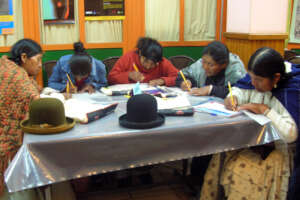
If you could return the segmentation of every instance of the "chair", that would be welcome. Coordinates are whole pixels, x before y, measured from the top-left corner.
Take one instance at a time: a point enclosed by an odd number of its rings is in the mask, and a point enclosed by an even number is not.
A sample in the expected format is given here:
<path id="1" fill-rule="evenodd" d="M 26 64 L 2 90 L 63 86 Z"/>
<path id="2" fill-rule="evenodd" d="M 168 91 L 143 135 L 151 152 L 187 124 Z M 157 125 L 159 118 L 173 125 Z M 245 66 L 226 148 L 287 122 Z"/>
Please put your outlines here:
<path id="1" fill-rule="evenodd" d="M 296 52 L 293 50 L 285 50 L 284 53 L 284 60 L 288 61 L 292 59 L 293 57 L 297 56 L 297 52 Z"/>
<path id="2" fill-rule="evenodd" d="M 56 60 L 49 60 L 51 61 L 47 61 L 43 63 L 43 68 L 47 75 L 47 80 L 48 80 L 52 73 L 54 65 L 55 66 L 57 62 Z"/>
<path id="3" fill-rule="evenodd" d="M 293 57 L 292 57 L 288 60 L 290 63 L 299 65 L 300 63 L 300 56 L 295 56 Z"/>
<path id="4" fill-rule="evenodd" d="M 109 57 L 101 61 L 105 64 L 107 74 L 108 76 L 108 74 L 114 65 L 120 57 L 118 56 L 112 56 L 114 57 Z"/>
<path id="5" fill-rule="evenodd" d="M 177 56 L 173 56 L 168 58 L 175 67 L 180 70 L 190 65 L 196 61 L 192 58 L 188 56 L 182 55 L 175 55 Z"/>

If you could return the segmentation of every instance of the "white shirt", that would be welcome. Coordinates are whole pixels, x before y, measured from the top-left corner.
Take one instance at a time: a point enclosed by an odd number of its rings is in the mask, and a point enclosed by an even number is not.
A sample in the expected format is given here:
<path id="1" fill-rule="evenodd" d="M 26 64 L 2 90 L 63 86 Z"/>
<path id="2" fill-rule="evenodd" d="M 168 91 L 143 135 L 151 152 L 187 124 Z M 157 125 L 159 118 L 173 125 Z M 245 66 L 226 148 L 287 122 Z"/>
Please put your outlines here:
<path id="1" fill-rule="evenodd" d="M 263 104 L 267 105 L 270 109 L 270 113 L 269 111 L 266 116 L 271 120 L 274 126 L 278 129 L 280 136 L 285 142 L 290 143 L 296 141 L 298 133 L 296 124 L 292 117 L 286 109 L 281 103 L 274 95 L 273 97 L 271 92 L 265 92 L 263 93 L 253 89 L 249 90 L 250 89 L 243 89 L 235 87 L 233 87 L 232 90 L 232 95 L 237 97 L 238 103 L 238 105 L 241 105 L 249 103 L 254 103 Z"/>

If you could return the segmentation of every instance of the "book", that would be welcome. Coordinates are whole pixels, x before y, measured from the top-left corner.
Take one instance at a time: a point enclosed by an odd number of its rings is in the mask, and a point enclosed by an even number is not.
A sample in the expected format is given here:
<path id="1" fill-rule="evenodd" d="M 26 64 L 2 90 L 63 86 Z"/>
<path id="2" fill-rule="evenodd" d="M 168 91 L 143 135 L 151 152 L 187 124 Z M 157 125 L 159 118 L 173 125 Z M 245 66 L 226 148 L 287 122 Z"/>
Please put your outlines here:
<path id="1" fill-rule="evenodd" d="M 45 94 L 41 94 L 40 97 L 43 98 L 55 98 L 59 100 L 64 104 L 65 112 L 65 116 L 67 117 L 74 118 L 77 122 L 84 123 L 88 123 L 101 118 L 113 112 L 116 108 L 118 104 L 119 103 L 99 103 L 101 99 L 98 99 L 102 97 L 98 94 L 89 94 L 85 93 L 77 94 L 73 94 L 74 98 L 69 99 L 65 99 L 63 94 L 54 92 L 56 93 L 50 93 L 49 95 Z"/>
<path id="2" fill-rule="evenodd" d="M 82 101 L 75 99 L 69 99 L 64 102 L 65 111 L 65 115 L 68 117 L 73 118 L 77 121 L 81 123 L 88 123 L 94 121 L 103 117 L 107 115 L 115 110 L 118 104 L 118 103 L 107 104 L 93 103 Z"/>

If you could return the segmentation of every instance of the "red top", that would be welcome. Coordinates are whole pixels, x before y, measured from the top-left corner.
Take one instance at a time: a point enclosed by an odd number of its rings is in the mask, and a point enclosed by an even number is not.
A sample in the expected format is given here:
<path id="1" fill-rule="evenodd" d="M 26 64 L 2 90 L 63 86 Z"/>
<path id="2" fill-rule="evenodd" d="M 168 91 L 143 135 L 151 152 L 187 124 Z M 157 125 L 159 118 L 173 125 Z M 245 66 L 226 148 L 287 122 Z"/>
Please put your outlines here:
<path id="1" fill-rule="evenodd" d="M 130 80 L 129 80 L 128 76 L 129 72 L 134 71 L 135 71 L 133 64 L 135 63 L 140 73 L 141 72 L 145 78 L 142 82 L 147 83 L 152 80 L 161 78 L 165 81 L 165 85 L 168 86 L 174 86 L 178 71 L 170 61 L 165 58 L 161 61 L 159 63 L 156 67 L 148 70 L 143 67 L 142 67 L 139 56 L 135 51 L 130 51 L 121 57 L 116 63 L 110 72 L 108 76 L 108 80 L 109 84 L 121 84 L 134 83 L 134 81 Z"/>

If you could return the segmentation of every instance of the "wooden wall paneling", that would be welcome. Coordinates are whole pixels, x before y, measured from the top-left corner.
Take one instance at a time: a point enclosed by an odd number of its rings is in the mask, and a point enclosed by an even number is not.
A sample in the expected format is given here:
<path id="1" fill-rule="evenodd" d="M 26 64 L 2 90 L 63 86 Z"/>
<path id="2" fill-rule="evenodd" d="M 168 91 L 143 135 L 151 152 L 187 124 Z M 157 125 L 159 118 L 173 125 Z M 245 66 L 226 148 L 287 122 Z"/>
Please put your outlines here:
<path id="1" fill-rule="evenodd" d="M 136 45 L 137 40 L 141 37 L 145 36 L 145 0 L 126 0 L 125 3 L 125 18 L 123 22 L 123 45 L 124 43 L 123 50 L 123 54 L 130 50 L 134 49 Z"/>
<path id="2" fill-rule="evenodd" d="M 40 33 L 40 20 L 39 5 L 39 1 L 37 0 L 23 0 L 23 20 L 24 34 L 24 38 L 29 38 L 33 40 L 34 40 L 40 44 L 41 40 Z M 37 83 L 41 86 L 43 86 L 43 74 L 42 69 L 38 75 L 37 75 L 36 79 Z"/>
<path id="3" fill-rule="evenodd" d="M 226 44 L 230 51 L 231 52 L 237 54 L 241 59 L 245 65 L 246 68 L 251 55 L 259 48 L 264 47 L 270 47 L 281 53 L 282 56 L 284 52 L 285 39 L 289 36 L 286 34 L 255 34 L 257 35 L 251 34 L 229 33 L 228 32 L 223 34 L 226 39 Z"/>

